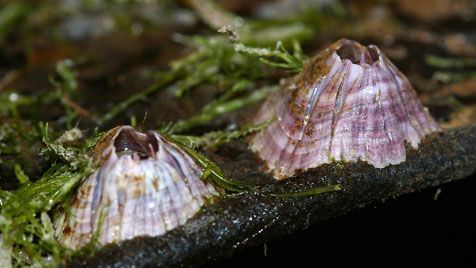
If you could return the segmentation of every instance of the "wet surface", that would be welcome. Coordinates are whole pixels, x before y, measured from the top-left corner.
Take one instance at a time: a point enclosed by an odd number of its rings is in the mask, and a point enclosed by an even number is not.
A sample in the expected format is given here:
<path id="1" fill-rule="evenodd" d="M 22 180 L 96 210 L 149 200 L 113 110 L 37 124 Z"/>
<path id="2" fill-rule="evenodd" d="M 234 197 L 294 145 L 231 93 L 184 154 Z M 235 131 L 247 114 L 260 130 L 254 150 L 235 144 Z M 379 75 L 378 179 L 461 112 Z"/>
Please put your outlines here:
<path id="1" fill-rule="evenodd" d="M 466 179 L 430 188 L 411 194 L 376 202 L 369 206 L 350 212 L 342 217 L 338 217 L 311 225 L 306 229 L 282 236 L 278 239 L 272 239 L 263 244 L 247 248 L 229 258 L 214 263 L 211 267 L 231 267 L 287 265 L 292 266 L 305 266 L 313 263 L 319 266 L 333 266 L 344 265 L 353 266 L 380 267 L 384 264 L 393 267 L 399 267 L 411 265 L 434 266 L 448 266 L 471 267 L 476 263 L 474 239 L 476 234 L 471 231 L 476 221 L 468 211 L 467 205 L 476 202 L 472 191 L 476 184 L 475 175 Z"/>

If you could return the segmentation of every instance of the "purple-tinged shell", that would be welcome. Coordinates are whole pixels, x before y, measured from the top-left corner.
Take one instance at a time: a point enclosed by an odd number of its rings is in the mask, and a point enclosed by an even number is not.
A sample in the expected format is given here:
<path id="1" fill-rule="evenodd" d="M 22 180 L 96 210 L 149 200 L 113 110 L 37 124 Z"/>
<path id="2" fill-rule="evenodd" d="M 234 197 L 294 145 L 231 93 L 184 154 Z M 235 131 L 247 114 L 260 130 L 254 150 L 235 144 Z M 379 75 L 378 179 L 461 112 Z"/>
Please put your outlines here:
<path id="1" fill-rule="evenodd" d="M 266 128 L 252 136 L 250 140 L 250 147 L 264 163 L 266 170 L 272 173 L 276 179 L 283 179 L 294 175 L 299 172 L 333 161 L 365 161 L 377 168 L 381 168 L 403 162 L 406 158 L 405 141 L 409 142 L 412 147 L 416 148 L 424 136 L 440 128 L 420 102 L 415 91 L 408 80 L 375 45 L 366 47 L 354 41 L 341 39 L 314 57 L 307 63 L 302 72 L 275 94 L 266 100 L 253 123 L 262 123 L 275 118 Z"/>
<path id="2" fill-rule="evenodd" d="M 99 241 L 102 245 L 129 239 L 139 236 L 158 236 L 183 224 L 197 212 L 207 200 L 215 196 L 217 192 L 212 185 L 206 183 L 200 179 L 203 171 L 185 151 L 156 132 L 141 133 L 128 126 L 123 126 L 111 129 L 95 147 L 94 156 L 100 163 L 99 168 L 83 181 L 74 197 L 70 207 L 66 207 L 66 211 L 59 216 L 55 222 L 55 233 L 60 243 L 67 247 L 75 249 L 82 247 L 90 241 L 94 235 L 98 235 Z"/>

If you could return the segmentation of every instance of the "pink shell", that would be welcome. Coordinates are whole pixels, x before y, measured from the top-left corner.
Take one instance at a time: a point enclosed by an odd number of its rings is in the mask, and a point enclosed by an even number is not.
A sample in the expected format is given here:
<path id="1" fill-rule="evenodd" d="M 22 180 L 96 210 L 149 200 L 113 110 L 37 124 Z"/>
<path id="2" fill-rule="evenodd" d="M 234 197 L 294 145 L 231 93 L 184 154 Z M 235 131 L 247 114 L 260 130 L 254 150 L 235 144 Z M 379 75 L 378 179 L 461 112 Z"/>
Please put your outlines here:
<path id="1" fill-rule="evenodd" d="M 218 194 L 213 186 L 204 182 L 200 179 L 203 172 L 196 164 L 193 159 L 178 146 L 155 132 L 141 133 L 128 126 L 122 126 L 109 131 L 102 140 L 95 147 L 95 158 L 103 161 L 96 171 L 83 181 L 77 192 L 69 209 L 58 217 L 55 222 L 56 236 L 64 246 L 75 249 L 82 247 L 97 233 L 101 245 L 133 238 L 139 236 L 158 236 L 183 224 L 197 213 L 206 200 Z"/>
<path id="2" fill-rule="evenodd" d="M 301 73 L 263 104 L 254 123 L 263 123 L 272 118 L 276 119 L 262 131 L 254 135 L 250 140 L 250 147 L 265 163 L 265 169 L 271 172 L 276 179 L 283 179 L 305 170 L 333 161 L 365 161 L 378 168 L 401 163 L 406 160 L 405 140 L 415 149 L 424 136 L 439 129 L 437 124 L 421 104 L 416 93 L 408 80 L 375 45 L 366 47 L 354 41 L 341 39 L 310 60 Z"/>

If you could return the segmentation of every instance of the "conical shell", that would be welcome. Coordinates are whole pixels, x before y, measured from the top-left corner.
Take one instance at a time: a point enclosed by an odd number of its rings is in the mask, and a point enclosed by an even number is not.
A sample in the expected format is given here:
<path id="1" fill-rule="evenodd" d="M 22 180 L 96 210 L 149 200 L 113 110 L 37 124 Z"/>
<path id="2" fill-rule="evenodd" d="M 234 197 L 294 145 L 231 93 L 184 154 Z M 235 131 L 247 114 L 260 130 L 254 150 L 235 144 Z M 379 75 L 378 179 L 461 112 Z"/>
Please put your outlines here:
<path id="1" fill-rule="evenodd" d="M 341 39 L 310 60 L 301 73 L 263 104 L 254 123 L 262 123 L 273 118 L 276 119 L 263 130 L 250 138 L 250 147 L 264 163 L 265 169 L 271 172 L 276 179 L 283 179 L 305 170 L 333 161 L 365 161 L 378 168 L 401 163 L 406 160 L 405 140 L 415 149 L 424 136 L 439 129 L 437 124 L 421 104 L 415 91 L 408 80 L 375 45 L 365 47 L 354 41 Z"/>
<path id="2" fill-rule="evenodd" d="M 100 167 L 96 171 L 83 181 L 74 197 L 70 208 L 60 215 L 56 221 L 56 236 L 63 245 L 75 249 L 80 248 L 90 241 L 93 235 L 97 235 L 101 244 L 116 242 L 140 236 L 158 236 L 183 224 L 197 212 L 207 200 L 217 194 L 213 186 L 204 182 L 200 178 L 203 172 L 195 163 L 191 157 L 176 145 L 155 132 L 141 133 L 128 126 L 122 126 L 109 131 L 97 145 L 94 152 L 95 158 L 101 162 Z"/>

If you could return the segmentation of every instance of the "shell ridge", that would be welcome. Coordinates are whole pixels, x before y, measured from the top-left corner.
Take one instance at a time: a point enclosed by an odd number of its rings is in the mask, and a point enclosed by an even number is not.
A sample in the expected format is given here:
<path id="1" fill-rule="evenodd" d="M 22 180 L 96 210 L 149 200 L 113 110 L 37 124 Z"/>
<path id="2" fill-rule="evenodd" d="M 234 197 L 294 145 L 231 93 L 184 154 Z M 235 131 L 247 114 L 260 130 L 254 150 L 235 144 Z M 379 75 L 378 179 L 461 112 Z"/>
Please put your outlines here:
<path id="1" fill-rule="evenodd" d="M 380 91 L 381 84 L 384 84 L 379 78 L 378 72 L 373 68 L 369 68 L 371 75 L 368 76 L 372 78 L 371 83 L 372 88 L 377 90 L 373 96 L 369 96 L 372 100 L 374 105 L 369 105 L 369 107 L 373 107 L 373 114 L 372 127 L 371 132 L 367 132 L 368 135 L 373 134 L 369 140 L 371 141 L 370 150 L 368 153 L 369 157 L 367 160 L 368 163 L 373 163 L 377 166 L 385 165 L 384 155 L 377 153 L 383 143 L 385 150 L 385 145 L 387 145 L 389 149 L 385 157 L 389 158 L 388 157 L 393 154 L 391 146 L 388 142 L 388 138 L 386 134 L 385 115 L 386 113 L 379 100 L 378 95 Z"/>
<path id="2" fill-rule="evenodd" d="M 266 147 L 264 142 L 261 143 L 261 147 L 266 149 L 268 148 L 271 152 L 265 151 L 260 151 L 262 150 L 259 151 L 264 153 L 269 152 L 268 157 L 270 157 L 267 161 L 269 165 L 273 167 L 274 170 L 278 164 L 279 158 L 283 152 L 283 147 L 280 146 L 280 142 L 276 140 L 276 139 L 280 138 L 279 134 L 280 135 L 287 137 L 285 133 L 280 127 L 277 123 L 273 123 L 273 126 L 268 129 L 267 130 L 264 134 L 266 134 L 262 141 L 266 141 L 271 144 L 271 143 L 275 145 L 274 147 L 270 147 Z M 280 148 L 278 152 L 274 152 L 276 148 Z M 277 131 L 272 131 L 275 127 Z M 289 139 L 286 138 L 286 143 Z M 275 133 L 278 135 L 273 135 L 273 133 Z M 286 144 L 283 146 L 286 146 L 287 142 Z"/>
<path id="3" fill-rule="evenodd" d="M 340 68 L 339 66 L 334 66 L 330 71 L 329 73 L 322 76 L 321 77 L 317 83 L 316 83 L 311 92 L 311 96 L 305 111 L 304 118 L 309 118 L 309 117 L 312 111 L 313 112 L 315 105 L 319 102 L 319 98 L 320 98 L 323 92 L 326 85 L 330 83 L 328 82 L 333 79 L 338 73 L 337 73 Z"/>
<path id="4" fill-rule="evenodd" d="M 169 146 L 165 146 L 165 143 L 161 150 L 165 150 L 167 154 L 164 153 L 163 155 L 167 155 L 168 156 L 166 161 L 165 162 L 167 163 L 179 173 L 182 177 L 186 178 L 186 176 L 184 172 L 184 166 L 186 165 L 178 160 L 176 155 L 175 155 L 177 152 L 174 147 L 170 148 Z"/>
<path id="5" fill-rule="evenodd" d="M 368 94 L 366 89 L 370 86 L 372 69 L 370 68 L 364 68 L 366 74 L 362 76 L 367 79 L 363 80 L 361 87 L 359 87 L 363 89 L 359 91 L 359 103 L 364 104 L 359 106 L 357 115 L 355 118 L 355 125 L 358 129 L 352 130 L 358 133 L 359 137 L 358 136 L 357 142 L 364 150 L 360 153 L 354 156 L 358 160 L 366 161 L 370 158 L 369 153 L 369 133 L 368 128 L 373 127 L 371 123 L 371 119 L 368 115 L 370 109 L 368 103 L 367 105 L 365 101 Z"/>
<path id="6" fill-rule="evenodd" d="M 350 69 L 350 65 L 345 64 L 342 69 L 343 74 L 337 91 L 335 100 L 334 104 L 334 108 L 332 118 L 331 131 L 330 140 L 328 148 L 328 153 L 329 151 L 328 159 L 332 154 L 332 146 L 335 139 L 334 139 L 337 126 L 337 121 L 338 115 L 342 114 L 343 105 L 347 96 L 347 92 L 345 92 L 344 88 L 343 88 L 345 80 L 349 78 L 348 72 L 350 72 L 350 70 L 343 71 L 348 68 Z"/>
<path id="7" fill-rule="evenodd" d="M 405 103 L 401 101 L 398 95 L 399 91 L 395 89 L 389 85 L 386 91 L 390 100 L 393 100 L 393 105 L 389 106 L 393 109 L 395 117 L 395 126 L 396 132 L 399 136 L 400 139 L 406 139 L 406 134 L 408 130 L 407 125 L 406 118 L 404 109 Z M 391 73 L 390 73 L 382 68 L 385 71 L 379 74 L 388 76 L 385 78 L 393 80 Z M 392 85 L 396 87 L 396 85 Z"/>
<path id="8" fill-rule="evenodd" d="M 153 168 L 153 157 L 143 160 L 139 160 L 142 165 L 137 165 L 138 170 L 137 174 L 142 180 L 134 178 L 131 178 L 130 187 L 126 187 L 129 194 L 129 200 L 125 205 L 133 208 L 129 209 L 130 213 L 124 213 L 123 221 L 121 225 L 125 231 L 119 239 L 129 239 L 135 236 L 142 235 L 150 233 L 146 220 L 149 213 L 148 209 L 149 205 L 149 197 L 154 189 L 153 187 L 149 187 L 150 183 L 158 176 L 154 173 L 146 173 L 147 169 Z M 133 228 L 127 223 L 131 221 L 137 222 L 137 228 Z"/>
<path id="9" fill-rule="evenodd" d="M 98 171 L 98 175 L 99 176 L 95 177 L 96 182 L 95 187 L 93 191 L 93 198 L 91 202 L 91 206 L 92 210 L 91 213 L 90 230 L 95 230 L 98 223 L 97 223 L 99 216 L 101 197 L 104 192 L 104 188 L 105 180 L 103 177 L 103 171 L 104 170 L 100 169 Z M 90 180 L 90 178 L 87 179 Z"/>
<path id="10" fill-rule="evenodd" d="M 150 204 L 154 204 L 152 208 L 148 208 L 150 209 L 150 221 L 151 235 L 158 235 L 160 231 L 160 219 L 157 212 L 158 204 L 157 200 L 158 192 L 156 187 L 154 187 L 154 181 L 157 185 L 160 178 L 156 175 L 155 175 L 150 182 L 151 185 L 148 186 L 149 189 L 151 189 L 151 192 L 149 200 Z"/>
<path id="11" fill-rule="evenodd" d="M 151 235 L 157 235 L 159 231 L 159 226 L 160 218 L 158 218 L 157 211 L 158 204 L 157 199 L 158 194 L 159 194 L 158 190 L 158 186 L 160 182 L 160 176 L 157 172 L 153 172 L 153 173 L 149 175 L 150 179 L 148 179 L 144 185 L 144 187 L 147 192 L 146 210 L 148 217 L 147 227 L 150 228 L 144 233 L 148 233 Z M 156 170 L 157 163 L 152 161 L 151 166 L 151 170 Z"/>
<path id="12" fill-rule="evenodd" d="M 349 108 L 349 121 L 350 129 L 344 129 L 349 135 L 348 139 L 342 139 L 343 145 L 342 143 L 343 160 L 347 161 L 358 160 L 359 156 L 363 150 L 363 145 L 361 141 L 364 140 L 361 136 L 365 136 L 365 132 L 360 131 L 359 115 L 361 115 L 364 108 L 366 108 L 365 105 L 355 105 L 355 103 L 362 103 L 362 96 L 364 92 L 362 90 L 357 92 L 353 96 L 355 100 Z M 366 75 L 368 69 L 364 67 L 361 77 L 359 85 L 357 88 L 361 88 L 367 82 L 368 78 Z M 356 144 L 355 152 L 353 148 L 349 148 L 351 144 Z M 346 124 L 348 122 L 343 121 L 342 124 Z M 344 143 L 348 141 L 348 144 Z"/>
<path id="13" fill-rule="evenodd" d="M 162 164 L 158 162 L 155 162 L 154 165 L 155 166 L 154 170 L 156 170 L 155 179 L 157 182 L 157 188 L 153 188 L 156 193 L 157 193 L 154 197 L 154 198 L 156 205 L 154 208 L 155 213 L 157 214 L 156 217 L 157 220 L 155 226 L 156 224 L 158 231 L 154 234 L 159 235 L 165 233 L 167 229 L 167 226 L 165 220 L 166 214 L 163 209 L 165 204 L 163 198 L 162 188 L 164 183 L 162 177 L 159 177 L 158 174 L 163 174 L 163 172 L 161 172 L 162 166 Z"/>
<path id="14" fill-rule="evenodd" d="M 174 184 L 178 193 L 183 196 L 184 194 L 190 197 L 190 202 L 185 202 L 179 205 L 183 207 L 187 207 L 189 210 L 193 210 L 194 205 L 197 201 L 199 203 L 203 200 L 199 196 L 197 197 L 192 189 L 196 188 L 200 181 L 202 183 L 201 179 L 196 180 L 196 183 L 190 183 L 190 182 L 188 170 L 190 170 L 189 165 L 192 163 L 186 162 L 182 163 L 177 159 L 173 153 L 171 153 L 172 157 L 180 164 L 180 171 L 183 177 L 183 180 L 177 181 Z M 183 217 L 178 216 L 180 223 L 183 221 Z M 184 187 L 179 185 L 184 184 Z M 180 153 L 179 150 L 175 152 Z M 182 166 L 184 167 L 182 171 Z M 206 189 L 202 189 L 202 191 L 204 190 Z"/>
<path id="15" fill-rule="evenodd" d="M 198 174 L 198 168 L 193 160 L 189 156 L 184 154 L 183 152 L 172 146 L 169 147 L 172 147 L 167 149 L 176 169 L 179 171 L 185 183 L 188 187 L 187 188 L 190 192 L 193 197 L 199 197 L 201 192 L 207 192 L 208 190 L 203 181 L 199 180 L 190 180 L 191 176 L 196 176 L 199 178 L 201 178 L 201 174 Z"/>
<path id="16" fill-rule="evenodd" d="M 150 209 L 151 199 L 152 194 L 149 191 L 150 187 L 149 183 L 146 183 L 142 184 L 143 191 L 146 193 L 141 197 L 143 200 L 141 203 L 143 218 L 143 229 L 141 230 L 141 234 L 152 234 L 151 219 L 152 209 Z M 145 182 L 149 182 L 152 178 L 150 178 Z"/>
<path id="17" fill-rule="evenodd" d="M 151 179 L 147 187 L 150 191 L 150 193 L 148 196 L 148 204 L 147 209 L 149 217 L 149 220 L 148 225 L 150 229 L 151 230 L 145 233 L 148 234 L 152 236 L 154 236 L 158 235 L 159 231 L 159 226 L 160 219 L 158 218 L 157 211 L 157 207 L 158 207 L 156 198 L 158 194 L 157 190 L 154 186 L 154 182 L 156 182 L 156 184 L 159 177 L 155 175 Z"/>
<path id="18" fill-rule="evenodd" d="M 388 65 L 393 71 L 392 74 L 399 74 L 399 76 L 402 79 L 396 82 L 400 89 L 404 83 L 406 85 L 413 90 L 408 90 L 408 92 L 411 96 L 408 98 L 408 106 L 413 109 L 407 113 L 411 120 L 405 126 L 407 130 L 406 132 L 405 140 L 410 142 L 413 148 L 416 148 L 420 140 L 426 135 L 426 130 L 421 126 L 424 126 L 423 122 L 419 121 L 418 116 L 414 116 L 414 112 L 418 113 L 418 110 L 424 109 L 418 99 L 416 93 L 410 83 L 396 68 L 390 61 Z M 410 127 L 417 137 L 417 138 L 413 137 L 408 130 Z"/>
<path id="19" fill-rule="evenodd" d="M 382 69 L 386 70 L 390 75 L 390 76 L 397 88 L 396 92 L 398 96 L 398 102 L 400 105 L 405 115 L 409 115 L 407 109 L 405 105 L 405 100 L 402 94 L 402 89 L 395 72 L 389 67 L 389 61 L 386 57 L 382 56 L 382 57 L 386 64 L 382 64 L 379 66 L 383 66 Z M 405 129 L 404 133 L 408 133 L 408 124 L 402 124 Z M 409 137 L 405 137 L 406 140 Z"/>
<path id="20" fill-rule="evenodd" d="M 137 186 L 133 179 L 128 176 L 134 172 L 138 168 L 140 173 L 140 168 L 134 165 L 133 167 L 128 170 L 124 170 L 123 166 L 124 167 L 134 163 L 134 162 L 138 160 L 133 160 L 130 155 L 122 155 L 120 158 L 121 166 L 120 173 L 116 176 L 114 176 L 114 179 L 116 187 L 116 193 L 117 199 L 115 200 L 117 204 L 117 219 L 118 223 L 113 227 L 113 231 L 115 234 L 114 241 L 118 241 L 123 237 L 127 237 L 131 235 L 131 228 L 123 228 L 124 224 L 128 221 L 131 214 L 134 218 L 136 211 L 135 205 L 136 203 L 133 194 L 136 190 Z M 133 182 L 130 186 L 126 187 L 124 186 L 125 182 L 118 181 L 122 177 L 128 182 Z M 108 238 L 104 242 L 109 240 L 112 238 Z M 106 225 L 107 228 L 110 225 Z"/>
<path id="21" fill-rule="evenodd" d="M 329 156 L 337 160 L 341 160 L 345 159 L 344 154 L 345 141 L 349 131 L 348 129 L 345 129 L 341 126 L 345 123 L 341 117 L 344 113 L 349 113 L 352 111 L 352 107 L 345 108 L 346 101 L 352 94 L 353 88 L 357 88 L 356 84 L 361 82 L 361 76 L 357 76 L 351 81 L 353 82 L 349 85 L 345 95 L 343 97 L 339 114 L 339 118 L 336 122 L 334 133 L 334 137 L 333 137 L 331 150 L 329 152 Z M 352 70 L 353 65 L 349 65 L 350 69 Z M 338 140 L 337 137 L 341 137 Z M 358 69 L 360 71 L 364 71 L 362 70 Z M 350 72 L 349 77 L 350 79 Z"/>
<path id="22" fill-rule="evenodd" d="M 382 94 L 384 94 L 380 88 L 382 84 L 384 84 L 378 72 L 374 72 L 376 73 L 377 85 L 379 85 L 379 90 L 375 98 L 375 101 L 379 103 L 378 104 L 377 106 L 380 110 L 380 114 L 383 116 L 382 120 L 384 135 L 388 140 L 387 144 L 392 148 L 389 153 L 391 156 L 389 162 L 393 163 L 394 162 L 395 154 L 396 154 L 398 158 L 398 152 L 393 149 L 393 145 L 395 144 L 392 139 L 390 128 L 389 124 L 387 124 L 387 118 L 391 116 L 391 115 L 395 113 L 390 113 L 388 117 L 385 108 L 382 103 Z M 392 110 L 392 105 L 388 105 L 388 109 Z M 380 160 L 380 161 L 384 162 L 382 156 Z M 394 131 L 400 131 L 395 129 L 394 129 Z"/>
<path id="23" fill-rule="evenodd" d="M 132 166 L 132 168 L 123 171 L 121 176 L 126 176 L 124 181 L 121 184 L 120 176 L 117 177 L 117 181 L 120 186 L 118 190 L 118 213 L 119 222 L 118 226 L 114 227 L 116 234 L 116 241 L 130 238 L 137 234 L 141 234 L 145 232 L 144 226 L 141 222 L 142 228 L 130 228 L 128 222 L 132 220 L 138 221 L 142 221 L 144 216 L 143 209 L 140 205 L 143 196 L 147 195 L 147 189 L 144 187 L 146 183 L 140 183 L 141 179 L 145 182 L 150 181 L 150 176 L 144 172 L 144 169 L 151 166 L 151 158 L 141 160 L 128 155 L 123 158 L 125 162 L 123 167 Z"/>
<path id="24" fill-rule="evenodd" d="M 136 218 L 136 223 L 134 227 L 133 228 L 131 227 L 126 229 L 128 234 L 127 238 L 128 237 L 131 237 L 135 235 L 136 230 L 139 230 L 142 224 L 140 220 L 138 220 L 138 217 L 137 217 L 139 213 L 138 210 L 138 203 L 136 199 L 130 198 L 130 199 L 127 203 L 129 206 L 129 210 L 128 217 L 124 218 L 124 223 L 126 223 L 127 222 L 129 217 L 133 217 Z M 110 239 L 111 238 L 107 239 L 110 240 Z"/>
<path id="25" fill-rule="evenodd" d="M 170 197 L 178 195 L 183 198 L 172 200 L 174 204 L 178 204 L 179 207 L 173 205 L 174 213 L 176 216 L 176 224 L 182 224 L 186 221 L 185 216 L 189 214 L 189 211 L 193 211 L 194 203 L 197 202 L 193 195 L 187 182 L 187 177 L 183 177 L 183 180 L 173 180 L 174 190 L 175 194 Z M 169 168 L 169 170 L 172 174 L 174 170 Z M 177 208 L 181 208 L 182 213 L 179 212 Z"/>
<path id="26" fill-rule="evenodd" d="M 301 163 L 304 159 L 303 154 L 296 154 L 296 152 L 300 147 L 303 142 L 303 137 L 308 130 L 309 126 L 309 122 L 311 117 L 311 113 L 314 113 L 316 104 L 320 102 L 324 89 L 334 77 L 338 75 L 339 66 L 338 66 L 331 69 L 330 72 L 320 77 L 318 82 L 313 85 L 310 96 L 309 101 L 307 102 L 305 111 L 303 115 L 302 124 L 299 131 L 299 138 L 295 141 L 296 145 L 293 145 L 293 149 L 290 155 L 295 156 L 295 163 Z M 283 151 L 281 151 L 278 161 L 280 163 L 280 167 L 284 168 L 283 163 Z M 292 138 L 288 136 L 288 139 L 285 147 L 288 147 L 290 142 L 291 142 Z"/>
<path id="27" fill-rule="evenodd" d="M 334 144 L 330 153 L 330 157 L 338 160 L 342 160 L 346 159 L 346 149 L 347 145 L 346 144 L 350 139 L 349 134 L 350 136 L 349 130 L 343 127 L 345 124 L 345 118 L 339 118 L 336 123 L 336 129 L 334 132 Z M 350 86 L 346 97 L 345 95 L 346 99 L 349 97 L 355 98 L 355 93 L 352 92 L 355 84 L 357 83 L 361 84 L 361 79 L 359 76 L 352 84 L 351 88 Z M 351 114 L 353 107 L 346 107 L 345 102 L 342 108 L 341 115 L 345 113 L 346 114 Z M 336 139 L 336 135 L 339 135 L 340 139 Z M 353 65 L 348 65 L 351 66 Z"/>
<path id="28" fill-rule="evenodd" d="M 178 170 L 189 186 L 189 178 L 191 174 L 185 171 L 199 171 L 200 169 L 196 164 L 191 157 L 186 154 L 177 146 L 168 142 L 167 140 L 160 136 L 163 143 L 161 143 L 162 147 L 171 157 L 167 158 L 171 160 L 167 161 L 176 169 Z M 202 175 L 194 172 L 193 175 L 200 177 Z"/>
<path id="29" fill-rule="evenodd" d="M 426 117 L 422 117 L 421 114 L 424 114 L 423 110 L 423 106 L 419 100 L 417 95 L 416 95 L 415 91 L 410 91 L 406 93 L 411 95 L 409 96 L 410 101 L 409 106 L 411 107 L 411 111 L 410 113 L 411 117 L 415 119 L 416 125 L 417 123 L 416 128 L 418 130 L 419 134 L 418 140 L 415 144 L 412 140 L 411 143 L 412 147 L 416 148 L 416 147 L 421 139 L 425 136 L 428 131 L 429 130 L 425 127 L 421 127 L 427 125 L 426 121 L 428 121 Z M 411 86 L 408 80 L 403 80 L 404 83 L 410 86 Z"/>
<path id="30" fill-rule="evenodd" d="M 164 168 L 166 176 L 163 177 L 164 182 L 163 185 L 167 185 L 162 190 L 162 191 L 166 190 L 166 194 L 164 194 L 164 198 L 166 198 L 167 204 L 164 208 L 167 208 L 166 213 L 168 222 L 167 226 L 167 230 L 171 230 L 178 224 L 179 220 L 179 216 L 175 208 L 176 202 L 174 202 L 174 196 L 180 196 L 180 192 L 177 184 L 176 175 L 178 174 L 174 174 L 174 170 L 170 168 L 170 165 L 164 165 Z"/>
<path id="31" fill-rule="evenodd" d="M 170 176 L 169 172 L 166 168 L 166 167 L 162 165 L 158 165 L 157 167 L 159 171 L 159 172 L 164 175 L 160 178 L 162 182 L 159 185 L 160 196 L 158 196 L 161 205 L 160 205 L 162 217 L 161 218 L 164 224 L 164 230 L 168 230 L 172 228 L 170 210 L 171 204 L 172 202 L 170 198 Z"/>
<path id="32" fill-rule="evenodd" d="M 72 220 L 72 217 L 78 217 L 82 219 L 91 218 L 91 210 L 86 209 L 88 204 L 90 203 L 89 196 L 92 200 L 92 195 L 87 193 L 86 189 L 90 187 L 90 183 L 96 182 L 95 180 L 88 179 L 84 180 L 84 184 L 79 187 L 78 192 L 81 197 L 85 196 L 89 198 L 83 201 L 82 198 L 78 197 L 79 207 L 83 207 L 86 208 L 78 212 L 73 210 L 70 208 L 66 212 L 62 221 L 59 225 L 59 235 L 65 236 L 65 244 L 68 245 L 75 243 L 77 243 L 82 235 L 92 229 L 93 226 L 85 224 L 81 222 L 76 222 Z M 78 233 L 70 231 L 69 230 L 78 228 L 79 232 Z M 94 172 L 94 177 L 98 176 L 98 172 Z M 95 187 L 93 187 L 94 192 Z"/>
<path id="33" fill-rule="evenodd" d="M 104 191 L 99 202 L 99 206 L 96 213 L 95 224 L 94 230 L 99 230 L 99 237 L 101 243 L 108 241 L 112 242 L 117 240 L 115 228 L 118 223 L 113 221 L 119 213 L 118 198 L 120 185 L 117 182 L 118 177 L 124 172 L 124 167 L 129 157 L 130 160 L 130 155 L 124 155 L 119 157 L 117 161 L 111 163 L 110 159 L 107 160 L 110 165 L 106 165 L 106 170 L 102 174 L 102 179 Z M 105 173 L 111 173 L 113 176 L 104 176 Z M 115 225 L 114 229 L 108 228 Z M 107 183 L 108 187 L 104 187 Z"/>
<path id="34" fill-rule="evenodd" d="M 137 199 L 141 201 L 137 202 L 137 206 L 141 220 L 142 228 L 135 228 L 133 229 L 137 230 L 135 235 L 141 235 L 145 233 L 149 233 L 147 221 L 148 215 L 149 215 L 147 207 L 148 207 L 148 193 L 147 184 L 145 183 L 140 184 L 140 185 L 142 189 L 142 195 Z M 150 179 L 151 178 L 146 177 L 146 181 Z"/>
<path id="35" fill-rule="evenodd" d="M 266 134 L 269 134 L 269 138 L 274 144 L 283 148 L 288 148 L 291 141 L 291 137 L 287 133 L 287 132 L 284 128 L 284 122 L 282 117 L 277 122 L 273 122 L 273 127 L 277 128 L 276 130 L 283 134 L 286 139 L 285 144 L 281 147 L 279 141 L 274 138 L 279 138 L 279 136 L 271 134 L 276 133 L 272 131 L 267 131 Z M 287 157 L 287 152 L 284 150 L 279 150 L 276 155 L 272 156 L 273 158 L 267 163 L 271 162 L 274 167 L 279 166 L 279 170 L 283 169 L 281 163 L 285 154 Z M 291 105 L 298 105 L 293 102 L 296 102 L 299 96 L 296 96 L 296 99 L 286 94 L 282 99 L 284 103 L 288 102 L 288 98 Z M 292 110 L 284 110 L 284 115 L 285 113 L 284 119 L 287 119 L 288 113 L 292 113 Z M 296 88 L 291 92 L 298 94 L 300 89 Z M 296 124 L 292 125 L 293 131 L 297 131 Z M 302 129 L 299 129 L 299 136 L 302 136 Z M 287 107 L 285 104 L 280 107 Z M 297 119 L 300 121 L 302 119 Z M 279 174 L 281 173 L 276 173 Z"/>
<path id="36" fill-rule="evenodd" d="M 402 127 L 403 122 L 401 122 L 399 118 L 395 116 L 392 116 L 395 118 L 392 120 L 393 124 L 388 124 L 386 119 L 386 125 L 388 126 L 387 131 L 387 135 L 391 144 L 395 145 L 394 150 L 396 150 L 394 158 L 389 159 L 389 164 L 397 164 L 403 162 L 406 158 L 406 154 L 404 140 L 406 139 L 404 131 L 405 127 Z M 394 93 L 389 86 L 389 89 L 385 92 L 388 96 L 388 108 L 391 112 L 390 115 L 396 115 L 399 113 L 399 107 L 392 103 L 396 103 L 394 102 L 390 103 L 390 100 L 394 99 Z M 381 72 L 380 75 L 384 75 Z M 386 79 L 383 76 L 382 79 Z"/>
<path id="37" fill-rule="evenodd" d="M 125 217 L 124 218 L 125 210 L 125 205 L 126 201 L 128 198 L 125 189 L 118 188 L 117 191 L 117 203 L 118 213 L 119 219 L 123 220 Z M 122 224 L 117 224 L 115 227 L 114 231 L 115 235 L 115 240 L 122 236 L 122 229 L 124 229 L 120 227 L 125 226 Z"/>
<path id="38" fill-rule="evenodd" d="M 84 209 L 80 211 L 79 215 L 75 215 L 73 216 L 77 216 L 81 218 L 87 218 L 92 219 L 94 206 L 93 205 L 89 206 L 86 205 L 90 204 L 93 204 L 93 201 L 94 197 L 98 195 L 99 188 L 98 185 L 98 178 L 100 175 L 98 171 L 94 175 L 93 179 L 87 179 L 83 185 L 85 185 L 79 188 L 80 196 L 78 199 L 80 207 L 91 208 L 90 210 Z M 88 228 L 90 230 L 94 227 L 92 226 L 85 226 L 84 224 L 80 224 L 81 230 L 81 232 L 84 228 Z M 85 191 L 89 188 L 90 189 L 92 188 L 92 194 L 87 194 L 89 193 Z M 83 201 L 81 197 L 86 197 L 85 201 L 84 199 Z M 70 210 L 69 213 L 74 213 L 74 212 Z M 68 225 L 70 224 L 69 222 Z M 92 183 L 92 187 L 91 186 Z"/>
<path id="39" fill-rule="evenodd" d="M 373 128 L 373 122 L 372 117 L 366 116 L 363 118 L 365 123 L 363 126 L 359 126 L 360 133 L 363 134 L 364 137 L 361 141 L 359 138 L 359 142 L 365 147 L 364 154 L 363 156 L 357 155 L 357 159 L 365 161 L 369 161 L 370 157 L 370 144 L 371 140 L 369 138 L 369 128 Z M 361 90 L 360 93 L 361 103 L 365 104 L 361 106 L 360 112 L 358 118 L 364 115 L 367 115 L 370 109 L 368 105 L 364 105 L 366 104 L 365 100 L 368 95 L 366 90 Z M 364 77 L 366 77 L 366 81 L 364 84 L 363 88 L 371 87 L 370 83 L 372 82 L 372 68 L 364 68 L 368 74 Z M 363 143 L 362 140 L 366 142 Z"/>

